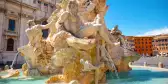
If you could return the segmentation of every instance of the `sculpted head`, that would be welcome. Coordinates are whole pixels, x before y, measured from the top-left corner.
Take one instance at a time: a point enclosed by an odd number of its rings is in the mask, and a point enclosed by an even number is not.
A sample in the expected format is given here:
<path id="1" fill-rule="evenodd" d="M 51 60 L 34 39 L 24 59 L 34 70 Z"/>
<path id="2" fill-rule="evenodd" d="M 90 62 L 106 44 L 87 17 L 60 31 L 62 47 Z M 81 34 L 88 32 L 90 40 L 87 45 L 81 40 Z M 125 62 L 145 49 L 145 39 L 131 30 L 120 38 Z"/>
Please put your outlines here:
<path id="1" fill-rule="evenodd" d="M 118 25 L 117 25 L 111 30 L 111 34 L 116 35 L 122 35 L 122 32 L 118 29 Z"/>
<path id="2" fill-rule="evenodd" d="M 29 28 L 30 28 L 35 25 L 35 24 L 34 20 L 28 20 L 27 25 L 28 23 Z"/>
<path id="3" fill-rule="evenodd" d="M 73 14 L 77 14 L 78 10 L 78 5 L 76 1 L 77 0 L 70 0 L 67 7 L 67 11 L 68 11 Z"/>

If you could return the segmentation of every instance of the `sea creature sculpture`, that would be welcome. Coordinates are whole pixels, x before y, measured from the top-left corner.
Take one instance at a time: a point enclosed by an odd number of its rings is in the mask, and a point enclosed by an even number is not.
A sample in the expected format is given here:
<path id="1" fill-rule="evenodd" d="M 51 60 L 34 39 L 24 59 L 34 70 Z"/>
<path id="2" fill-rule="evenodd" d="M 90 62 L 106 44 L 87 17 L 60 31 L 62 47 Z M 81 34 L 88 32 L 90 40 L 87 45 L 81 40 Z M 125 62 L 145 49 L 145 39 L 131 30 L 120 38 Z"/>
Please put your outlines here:
<path id="1" fill-rule="evenodd" d="M 87 61 L 84 61 L 82 58 L 80 61 L 81 65 L 82 63 L 84 67 L 83 71 L 89 71 L 97 69 L 98 68 L 92 65 L 92 64 Z"/>

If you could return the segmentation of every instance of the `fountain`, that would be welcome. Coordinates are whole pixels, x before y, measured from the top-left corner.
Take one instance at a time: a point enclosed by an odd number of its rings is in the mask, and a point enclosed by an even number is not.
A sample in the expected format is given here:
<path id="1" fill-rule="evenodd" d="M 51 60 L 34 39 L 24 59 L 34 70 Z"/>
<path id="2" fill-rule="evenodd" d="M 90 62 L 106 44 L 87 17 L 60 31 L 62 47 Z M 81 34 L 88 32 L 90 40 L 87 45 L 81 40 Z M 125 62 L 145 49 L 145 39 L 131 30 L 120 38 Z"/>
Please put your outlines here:
<path id="1" fill-rule="evenodd" d="M 106 0 L 62 0 L 62 2 L 56 5 L 57 8 L 48 19 L 48 24 L 44 25 L 35 24 L 33 20 L 28 21 L 28 25 L 29 27 L 26 31 L 29 41 L 27 45 L 18 48 L 18 52 L 25 58 L 26 62 L 22 67 L 22 71 L 24 76 L 32 76 L 30 77 L 39 76 L 50 76 L 46 83 L 59 83 L 82 84 L 92 84 L 90 83 L 98 84 L 106 82 L 106 74 L 105 74 L 107 70 L 114 72 L 117 78 L 119 79 L 118 72 L 126 71 L 126 72 L 130 70 L 129 65 L 128 67 L 128 62 L 123 59 L 124 54 L 123 49 L 120 45 L 124 44 L 122 34 L 118 29 L 119 28 L 114 28 L 110 33 L 106 27 L 104 17 L 108 8 L 106 5 Z M 47 39 L 42 39 L 42 29 L 49 29 L 50 31 L 49 35 Z M 2 77 L 0 78 L 6 78 L 15 77 L 19 75 L 18 71 L 14 70 L 9 73 L 8 76 Z M 18 54 L 17 53 L 11 67 L 12 68 Z M 134 60 L 129 60 L 132 61 Z"/>
<path id="2" fill-rule="evenodd" d="M 15 56 L 13 61 L 12 62 L 12 66 L 11 64 L 10 68 L 13 69 L 14 64 L 16 61 L 18 57 L 19 53 L 19 51 Z"/>

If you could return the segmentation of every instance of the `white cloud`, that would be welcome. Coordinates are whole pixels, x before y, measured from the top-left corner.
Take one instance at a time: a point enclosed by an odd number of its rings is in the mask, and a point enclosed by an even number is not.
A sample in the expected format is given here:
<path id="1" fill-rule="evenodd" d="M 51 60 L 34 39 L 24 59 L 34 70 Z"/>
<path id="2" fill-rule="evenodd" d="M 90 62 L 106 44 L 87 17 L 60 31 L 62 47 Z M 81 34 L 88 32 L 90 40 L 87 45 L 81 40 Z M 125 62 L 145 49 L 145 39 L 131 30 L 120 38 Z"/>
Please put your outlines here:
<path id="1" fill-rule="evenodd" d="M 163 34 L 168 34 L 168 27 L 166 26 L 167 27 L 157 29 L 150 31 L 147 32 L 143 34 L 137 35 L 138 36 L 150 36 Z"/>

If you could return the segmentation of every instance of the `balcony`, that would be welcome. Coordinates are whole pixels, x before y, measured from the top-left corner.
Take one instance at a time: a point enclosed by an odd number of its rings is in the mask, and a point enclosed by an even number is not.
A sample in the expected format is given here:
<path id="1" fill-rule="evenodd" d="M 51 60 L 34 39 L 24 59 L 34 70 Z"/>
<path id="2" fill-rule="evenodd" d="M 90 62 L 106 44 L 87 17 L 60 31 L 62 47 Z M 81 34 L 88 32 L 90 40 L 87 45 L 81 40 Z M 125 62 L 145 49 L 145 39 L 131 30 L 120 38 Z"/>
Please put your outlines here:
<path id="1" fill-rule="evenodd" d="M 62 0 L 41 0 L 47 3 L 53 4 L 53 5 L 60 2 Z"/>
<path id="2" fill-rule="evenodd" d="M 32 3 L 31 0 L 26 1 L 28 0 L 8 0 L 6 1 L 10 2 L 20 5 L 30 8 L 35 9 L 37 9 L 37 5 Z"/>
<path id="3" fill-rule="evenodd" d="M 8 36 L 12 36 L 17 37 L 18 36 L 18 32 L 8 30 L 4 30 L 4 31 L 3 35 Z"/>

